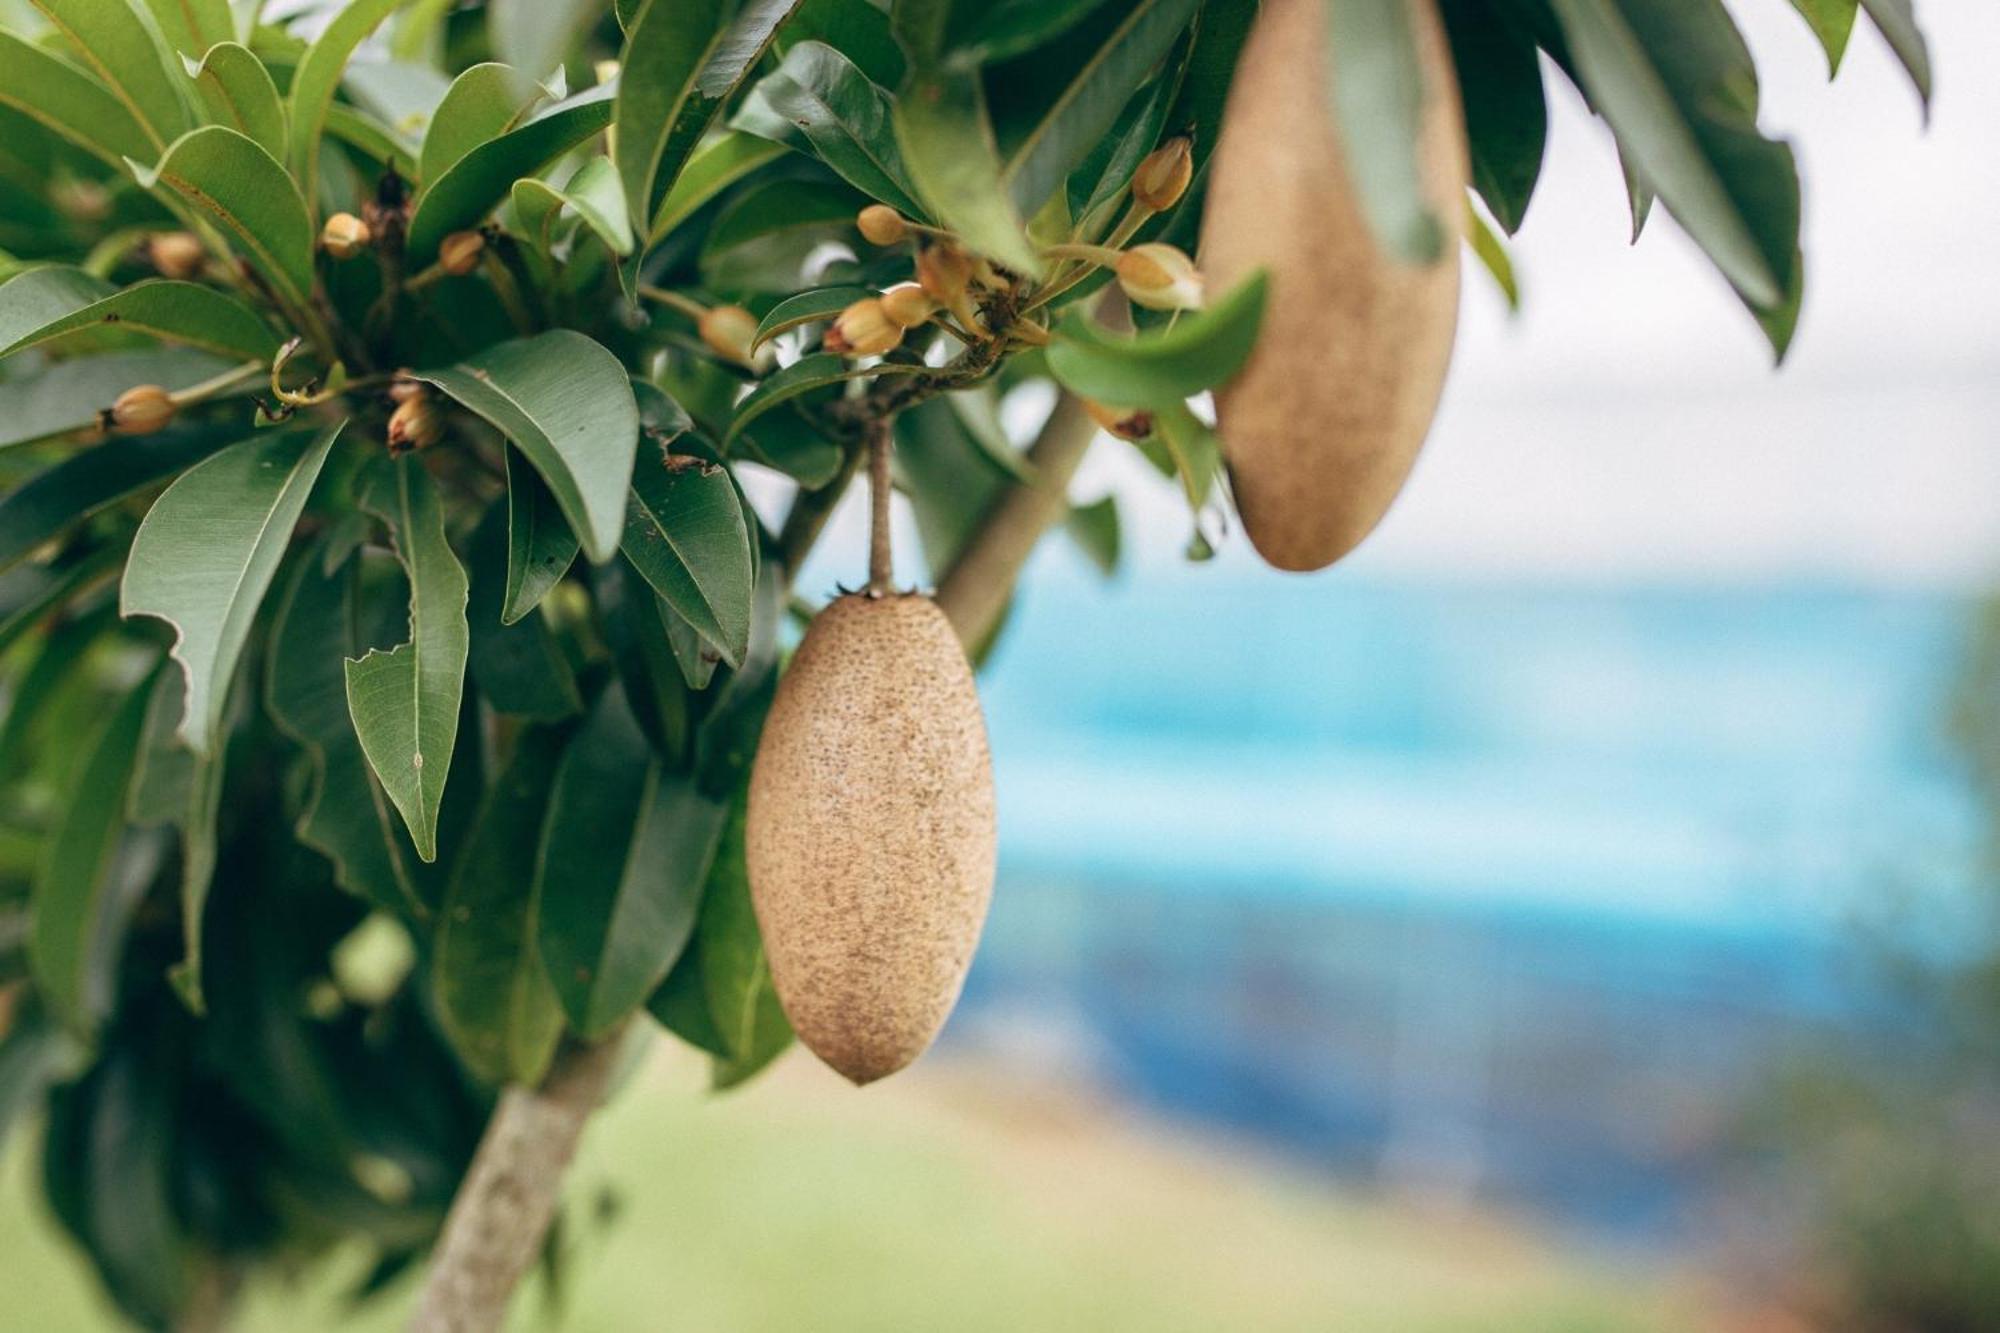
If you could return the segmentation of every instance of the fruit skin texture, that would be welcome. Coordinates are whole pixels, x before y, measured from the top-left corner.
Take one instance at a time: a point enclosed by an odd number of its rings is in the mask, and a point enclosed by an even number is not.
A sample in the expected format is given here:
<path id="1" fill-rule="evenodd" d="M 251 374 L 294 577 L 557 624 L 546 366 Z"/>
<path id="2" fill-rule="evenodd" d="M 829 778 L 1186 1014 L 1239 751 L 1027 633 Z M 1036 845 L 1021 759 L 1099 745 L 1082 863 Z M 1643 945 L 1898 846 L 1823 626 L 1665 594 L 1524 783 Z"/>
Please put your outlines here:
<path id="1" fill-rule="evenodd" d="M 1322 569 L 1353 549 L 1377 525 L 1406 480 L 1436 412 L 1456 329 L 1468 157 L 1455 74 L 1434 0 L 1419 0 L 1410 7 L 1428 96 L 1420 131 L 1419 166 L 1424 196 L 1446 233 L 1441 260 L 1425 267 L 1406 264 L 1385 253 L 1373 237 L 1329 107 L 1325 0 L 1265 0 L 1237 67 L 1211 169 L 1204 214 L 1202 262 L 1214 291 L 1226 290 L 1260 266 L 1270 271 L 1269 298 L 1257 346 L 1243 370 L 1217 391 L 1217 413 L 1232 485 L 1245 530 L 1259 553 L 1280 570 Z"/>
<path id="2" fill-rule="evenodd" d="M 989 906 L 996 865 L 995 802 L 987 737 L 970 667 L 944 613 L 926 596 L 848 594 L 816 616 L 780 684 L 764 727 L 751 778 L 746 831 L 749 884 L 779 999 L 799 1038 L 822 1060 L 859 1085 L 902 1069 L 929 1046 L 957 1001 Z"/>

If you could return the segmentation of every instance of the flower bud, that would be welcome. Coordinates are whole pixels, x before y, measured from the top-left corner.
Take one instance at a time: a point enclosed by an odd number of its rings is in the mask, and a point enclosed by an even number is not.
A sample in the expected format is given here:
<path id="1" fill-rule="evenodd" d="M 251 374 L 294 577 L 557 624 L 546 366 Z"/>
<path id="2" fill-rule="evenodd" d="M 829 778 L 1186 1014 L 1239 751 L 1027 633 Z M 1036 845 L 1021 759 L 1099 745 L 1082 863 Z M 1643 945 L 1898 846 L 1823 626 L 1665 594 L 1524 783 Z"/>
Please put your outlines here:
<path id="1" fill-rule="evenodd" d="M 720 356 L 752 369 L 770 360 L 770 352 L 766 348 L 753 353 L 752 348 L 759 322 L 749 309 L 736 305 L 725 305 L 708 308 L 697 321 L 698 333 L 705 343 Z"/>
<path id="2" fill-rule="evenodd" d="M 864 298 L 845 308 L 822 340 L 825 350 L 847 356 L 880 355 L 893 349 L 901 342 L 904 329 L 889 318 L 879 298 Z"/>
<path id="3" fill-rule="evenodd" d="M 397 454 L 434 445 L 443 435 L 444 415 L 430 394 L 421 392 L 404 400 L 391 415 L 388 425 L 387 440 L 390 453 Z"/>
<path id="4" fill-rule="evenodd" d="M 166 389 L 158 385 L 148 384 L 133 387 L 120 394 L 107 414 L 106 424 L 112 432 L 122 435 L 145 435 L 162 429 L 172 422 L 177 412 L 177 406 Z"/>
<path id="5" fill-rule="evenodd" d="M 1086 412 L 1102 429 L 1119 438 L 1131 441 L 1140 441 L 1150 437 L 1154 429 L 1154 418 L 1152 413 L 1143 409 L 1105 404 L 1084 397 L 1082 404 Z"/>
<path id="6" fill-rule="evenodd" d="M 479 231 L 467 230 L 448 234 L 440 244 L 438 261 L 441 271 L 452 276 L 465 276 L 477 267 L 486 244 L 484 236 Z"/>
<path id="7" fill-rule="evenodd" d="M 937 305 L 917 283 L 902 283 L 884 292 L 880 299 L 883 311 L 893 323 L 904 329 L 914 328 L 926 322 L 937 309 Z"/>
<path id="8" fill-rule="evenodd" d="M 898 244 L 908 237 L 909 231 L 906 221 L 900 213 L 890 206 L 877 203 L 863 208 L 857 216 L 857 226 L 863 237 L 873 245 L 884 246 Z"/>
<path id="9" fill-rule="evenodd" d="M 73 220 L 84 222 L 101 222 L 110 215 L 112 204 L 110 193 L 102 184 L 96 181 L 66 176 L 51 187 L 51 199 L 59 211 Z"/>
<path id="10" fill-rule="evenodd" d="M 146 248 L 148 261 L 162 276 L 173 279 L 189 279 L 198 276 L 205 265 L 206 255 L 200 240 L 191 233 L 182 231 L 156 233 L 148 238 Z"/>
<path id="11" fill-rule="evenodd" d="M 1192 141 L 1182 135 L 1163 143 L 1144 158 L 1134 173 L 1131 189 L 1134 200 L 1144 207 L 1157 212 L 1171 208 L 1182 198 L 1192 179 Z"/>
<path id="12" fill-rule="evenodd" d="M 1149 243 L 1133 247 L 1120 258 L 1116 270 L 1118 282 L 1128 298 L 1137 305 L 1156 310 L 1200 309 L 1203 299 L 1203 282 L 1191 259 L 1176 247 L 1161 243 Z"/>
<path id="13" fill-rule="evenodd" d="M 951 244 L 938 244 L 925 247 L 916 257 L 916 273 L 921 290 L 941 306 L 952 308 L 964 299 L 971 279 L 973 264 L 966 252 Z"/>
<path id="14" fill-rule="evenodd" d="M 341 212 L 329 216 L 321 229 L 320 242 L 325 252 L 337 261 L 344 261 L 357 255 L 372 244 L 372 231 L 367 223 L 350 213 Z"/>
<path id="15" fill-rule="evenodd" d="M 387 394 L 391 401 L 400 404 L 423 395 L 428 387 L 424 382 L 416 378 L 406 366 L 395 371 L 387 388 Z"/>

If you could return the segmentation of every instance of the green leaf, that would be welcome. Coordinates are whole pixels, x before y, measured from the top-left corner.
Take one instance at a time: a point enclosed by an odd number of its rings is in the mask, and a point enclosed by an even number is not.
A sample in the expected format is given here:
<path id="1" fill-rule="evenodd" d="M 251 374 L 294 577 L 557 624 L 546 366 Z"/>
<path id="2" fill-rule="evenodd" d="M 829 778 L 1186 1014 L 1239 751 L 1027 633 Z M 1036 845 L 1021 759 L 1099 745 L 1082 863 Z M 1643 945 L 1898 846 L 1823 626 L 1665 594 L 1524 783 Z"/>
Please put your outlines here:
<path id="1" fill-rule="evenodd" d="M 605 642 L 635 718 L 655 750 L 677 768 L 692 755 L 697 706 L 675 659 L 664 622 L 672 613 L 626 560 L 592 571 L 593 599 L 599 611 Z"/>
<path id="2" fill-rule="evenodd" d="M 738 9 L 726 0 L 645 0 L 628 28 L 614 119 L 615 156 L 631 216 L 649 238 L 660 234 L 654 223 L 663 202 L 691 152 L 731 92 L 766 49 L 778 24 L 795 8 L 799 0 L 749 0 Z"/>
<path id="3" fill-rule="evenodd" d="M 1101 0 L 996 0 L 992 3 L 955 5 L 951 27 L 949 53 L 953 62 L 968 65 L 990 63 L 1041 48 L 1064 36 L 1104 6 Z"/>
<path id="4" fill-rule="evenodd" d="M 1156 439 L 1182 483 L 1194 526 L 1187 554 L 1191 560 L 1204 560 L 1214 556 L 1214 549 L 1201 527 L 1201 516 L 1221 469 L 1220 441 L 1213 429 L 1200 419 L 1183 403 L 1176 402 L 1156 409 Z"/>
<path id="5" fill-rule="evenodd" d="M 362 898 L 420 920 L 428 915 L 418 877 L 396 828 L 396 816 L 369 769 L 349 713 L 343 661 L 361 651 L 356 602 L 358 560 L 342 559 L 327 567 L 325 538 L 294 566 L 274 616 L 264 680 L 265 707 L 277 725 L 306 751 L 313 773 L 295 826 L 299 839 L 331 860 L 338 883 Z"/>
<path id="6" fill-rule="evenodd" d="M 276 290 L 280 298 L 295 309 L 307 308 L 313 284 L 314 230 L 305 200 L 278 161 L 251 139 L 226 127 L 212 126 L 192 131 L 171 144 L 155 169 L 130 163 L 141 184 L 149 189 L 163 183 L 215 223 Z"/>
<path id="7" fill-rule="evenodd" d="M 228 0 L 146 0 L 147 6 L 155 21 L 173 49 L 189 57 L 199 57 L 219 44 L 232 43 L 235 36 L 235 26 Z"/>
<path id="8" fill-rule="evenodd" d="M 94 427 L 122 391 L 141 384 L 156 384 L 173 391 L 196 385 L 227 369 L 229 364 L 204 353 L 184 348 L 108 352 L 56 362 L 37 372 L 0 381 L 0 449 Z"/>
<path id="9" fill-rule="evenodd" d="M 688 159 L 678 179 L 662 203 L 649 231 L 648 243 L 661 238 L 722 191 L 786 151 L 781 146 L 749 134 L 729 132 L 704 143 Z"/>
<path id="10" fill-rule="evenodd" d="M 349 0 L 314 40 L 299 63 L 291 81 L 288 107 L 289 145 L 285 160 L 307 201 L 317 197 L 319 145 L 328 108 L 332 103 L 343 73 L 355 49 L 403 0 Z"/>
<path id="11" fill-rule="evenodd" d="M 506 578 L 501 615 L 502 624 L 514 624 L 536 608 L 568 571 L 580 546 L 562 515 L 554 496 L 531 466 L 522 466 L 514 449 L 505 450 L 505 467 L 508 490 L 508 536 Z"/>
<path id="12" fill-rule="evenodd" d="M 0 104 L 19 112 L 119 169 L 127 158 L 147 158 L 159 148 L 130 108 L 97 80 L 68 61 L 44 50 L 0 27 Z"/>
<path id="13" fill-rule="evenodd" d="M 733 800 L 704 893 L 697 938 L 702 983 L 716 1031 L 728 1054 L 714 1064 L 717 1088 L 739 1085 L 766 1066 L 789 1046 L 793 1035 L 778 1001 L 751 900 L 745 853 L 747 792 Z"/>
<path id="14" fill-rule="evenodd" d="M 734 484 L 724 467 L 687 456 L 661 461 L 648 457 L 634 470 L 622 549 L 644 578 L 674 610 L 718 647 L 729 664 L 740 664 L 748 645 L 754 572 L 748 528 Z"/>
<path id="15" fill-rule="evenodd" d="M 891 362 L 865 367 L 851 365 L 838 356 L 827 352 L 804 357 L 767 377 L 738 404 L 723 441 L 725 449 L 754 421 L 777 406 L 810 392 L 854 377 L 922 372 L 928 367 Z"/>
<path id="16" fill-rule="evenodd" d="M 990 112 L 1002 155 L 1003 179 L 1022 216 L 1033 216 L 1061 187 L 1070 174 L 1111 132 L 1127 102 L 1157 70 L 1196 12 L 1197 0 L 1136 0 L 1099 12 L 1070 33 L 1056 51 L 1042 50 L 990 72 L 986 81 Z"/>
<path id="17" fill-rule="evenodd" d="M 808 324 L 830 321 L 851 303 L 877 295 L 872 288 L 854 286 L 833 286 L 805 292 L 778 302 L 761 320 L 753 340 L 753 350 L 780 334 Z"/>
<path id="18" fill-rule="evenodd" d="M 119 892 L 114 865 L 125 813 L 125 797 L 143 734 L 150 693 L 150 678 L 127 695 L 89 744 L 88 757 L 62 807 L 63 815 L 37 872 L 27 950 L 40 995 L 68 1029 L 84 1038 L 92 1037 L 113 1003 L 117 959 L 121 955 L 125 922 L 135 901 Z"/>
<path id="19" fill-rule="evenodd" d="M 188 471 L 155 502 L 135 537 L 121 587 L 121 614 L 159 617 L 176 631 L 173 656 L 187 676 L 187 707 L 179 735 L 198 756 L 212 754 L 225 696 L 257 611 L 342 422 L 316 432 L 274 432 L 234 445 Z"/>
<path id="20" fill-rule="evenodd" d="M 111 295 L 116 289 L 106 281 L 75 267 L 51 265 L 28 269 L 0 282 L 0 347 L 12 347 L 44 327 Z"/>
<path id="21" fill-rule="evenodd" d="M 870 81 L 846 56 L 831 47 L 810 41 L 791 46 L 778 69 L 758 81 L 730 121 L 732 128 L 760 136 L 819 159 L 856 189 L 909 215 L 925 216 L 905 169 L 892 127 L 892 102 L 887 92 Z"/>
<path id="22" fill-rule="evenodd" d="M 533 727 L 520 734 L 512 761 L 491 788 L 450 881 L 436 937 L 433 977 L 440 1019 L 465 1063 L 484 1081 L 534 1085 L 545 1072 L 562 1030 L 563 1012 L 544 970 L 537 945 L 537 852 L 562 747 L 561 732 Z"/>
<path id="23" fill-rule="evenodd" d="M 1531 36 L 1492 7 L 1492 0 L 1444 0 L 1440 7 L 1450 40 L 1464 107 L 1474 187 L 1508 235 L 1516 233 L 1521 225 L 1539 178 L 1546 145 L 1547 111 L 1537 48 Z"/>
<path id="24" fill-rule="evenodd" d="M 4 653 L 50 611 L 66 603 L 114 573 L 125 554 L 113 545 L 70 558 L 63 558 L 52 564 L 23 564 L 0 576 L 0 653 Z"/>
<path id="25" fill-rule="evenodd" d="M 843 446 L 820 431 L 794 403 L 761 416 L 753 432 L 739 436 L 734 446 L 737 454 L 788 475 L 806 490 L 819 490 L 840 475 L 847 453 Z"/>
<path id="26" fill-rule="evenodd" d="M 397 460 L 378 462 L 364 478 L 358 503 L 387 522 L 410 584 L 409 639 L 386 653 L 378 649 L 345 663 L 347 701 L 361 747 L 385 792 L 408 826 L 421 860 L 436 861 L 439 811 L 456 741 L 469 643 L 466 576 L 446 539 L 443 508 L 435 486 L 416 455 Z"/>
<path id="27" fill-rule="evenodd" d="M 287 140 L 286 110 L 267 68 L 248 48 L 229 40 L 208 48 L 197 64 L 191 64 L 190 75 L 212 123 L 236 129 L 278 159 L 284 153 Z M 164 7 L 174 0 L 158 0 Z"/>
<path id="28" fill-rule="evenodd" d="M 187 1008 L 198 1015 L 205 1010 L 202 979 L 202 941 L 204 912 L 218 857 L 218 819 L 223 788 L 226 746 L 219 746 L 213 758 L 199 759 L 178 743 L 174 733 L 185 705 L 185 684 L 178 672 L 161 672 L 155 681 L 134 777 L 128 795 L 129 818 L 139 825 L 169 823 L 178 830 L 181 844 L 181 909 L 184 956 L 168 975 Z"/>
<path id="29" fill-rule="evenodd" d="M 1069 389 L 1107 404 L 1155 409 L 1174 404 L 1230 378 L 1245 363 L 1255 344 L 1265 302 L 1266 280 L 1261 271 L 1248 278 L 1207 309 L 1184 317 L 1164 331 L 1130 338 L 1110 335 L 1094 325 L 1082 311 L 1072 311 L 1061 323 L 1047 355 L 1050 372 Z"/>
<path id="30" fill-rule="evenodd" d="M 1780 305 L 1801 279 L 1796 261 L 1800 211 L 1798 178 L 1790 147 L 1760 137 L 1756 129 L 1756 75 L 1749 53 L 1719 0 L 1553 0 L 1586 91 L 1613 128 L 1633 170 L 1661 199 L 1753 308 Z"/>
<path id="31" fill-rule="evenodd" d="M 612 114 L 612 87 L 597 87 L 557 104 L 503 135 L 473 148 L 436 179 L 426 179 L 409 227 L 408 250 L 411 262 L 422 265 L 434 260 L 441 240 L 450 233 L 478 225 L 510 192 L 515 180 L 536 174 L 566 152 L 606 128 Z"/>
<path id="32" fill-rule="evenodd" d="M 82 330 L 105 327 L 148 334 L 168 342 L 176 342 L 237 361 L 268 361 L 280 345 L 277 337 L 254 311 L 237 299 L 215 289 L 184 281 L 159 279 L 134 284 L 1 344 L 0 357 Z M 7 310 L 6 289 L 0 287 L 0 311 Z"/>
<path id="33" fill-rule="evenodd" d="M 1504 245 L 1479 213 L 1468 204 L 1466 225 L 1468 242 L 1478 258 L 1499 287 L 1511 312 L 1519 312 L 1521 299 L 1520 292 L 1512 261 Z"/>
<path id="34" fill-rule="evenodd" d="M 550 253 L 554 246 L 553 227 L 566 208 L 583 222 L 613 255 L 624 256 L 634 251 L 634 237 L 627 214 L 623 191 L 609 158 L 599 156 L 588 161 L 561 189 L 537 178 L 518 181 L 511 192 L 515 210 L 530 238 L 543 253 Z"/>
<path id="35" fill-rule="evenodd" d="M 515 444 L 540 473 L 593 563 L 605 563 L 617 552 L 639 432 L 638 409 L 623 364 L 601 345 L 571 330 L 553 330 L 535 337 L 498 344 L 456 366 L 419 376 L 492 424 Z"/>
<path id="36" fill-rule="evenodd" d="M 84 65 L 89 68 L 143 129 L 155 152 L 189 128 L 191 116 L 173 56 L 152 17 L 129 0 L 34 0 L 35 4 L 69 42 Z"/>
<path id="37" fill-rule="evenodd" d="M 1837 74 L 1850 38 L 1859 9 L 1858 0 L 1791 0 L 1792 5 L 1806 21 L 1821 44 L 1828 62 L 1829 77 Z"/>
<path id="38" fill-rule="evenodd" d="M 418 178 L 418 147 L 412 140 L 375 117 L 350 104 L 337 102 L 328 107 L 325 123 L 325 134 L 341 141 L 362 154 L 413 179 Z"/>
<path id="39" fill-rule="evenodd" d="M 1103 576 L 1110 578 L 1118 572 L 1121 547 L 1121 530 L 1119 512 L 1115 496 L 1107 495 L 1090 504 L 1071 507 L 1065 519 L 1065 532 Z"/>
<path id="40" fill-rule="evenodd" d="M 10 774 L 27 771 L 17 766 L 27 762 L 26 751 L 38 735 L 47 735 L 52 726 L 60 726 L 61 711 L 56 705 L 81 682 L 91 680 L 89 671 L 79 671 L 100 637 L 117 621 L 116 608 L 107 601 L 54 623 L 43 635 L 41 645 L 31 664 L 11 679 L 7 711 L 0 718 L 0 773 Z"/>
<path id="41" fill-rule="evenodd" d="M 214 431 L 186 430 L 140 438 L 116 438 L 47 467 L 0 496 L 0 569 L 4 569 L 45 542 L 119 500 L 174 475 L 213 453 L 226 437 Z"/>
<path id="42" fill-rule="evenodd" d="M 805 41 L 816 41 L 842 52 L 873 82 L 886 88 L 900 85 L 907 65 L 890 29 L 889 17 L 871 0 L 805 0 L 777 33 L 776 46 L 781 56 L 789 55 L 791 48 Z"/>
<path id="43" fill-rule="evenodd" d="M 1445 253 L 1446 228 L 1425 200 L 1418 160 L 1420 126 L 1426 104 L 1442 91 L 1428 88 L 1418 56 L 1417 40 L 1407 0 L 1323 0 L 1329 8 L 1326 49 L 1321 58 L 1330 61 L 1331 113 L 1335 119 L 1371 230 L 1387 252 L 1415 265 L 1434 263 Z"/>
<path id="44" fill-rule="evenodd" d="M 1890 45 L 1920 96 L 1927 117 L 1932 94 L 1932 76 L 1928 44 L 1915 18 L 1912 0 L 1861 0 L 1862 6 Z"/>
<path id="45" fill-rule="evenodd" d="M 666 976 L 693 934 L 700 896 L 729 808 L 704 796 L 686 774 L 668 772 L 636 722 L 621 686 L 609 684 L 562 760 L 545 825 L 539 865 L 539 942 L 548 972 L 572 1025 L 585 1038 L 599 1037 L 639 1007 Z"/>
<path id="46" fill-rule="evenodd" d="M 894 131 L 908 175 L 929 207 L 927 211 L 960 236 L 970 248 L 1024 275 L 1039 278 L 1043 265 L 1026 238 L 1022 219 L 1007 188 L 981 82 L 976 72 L 939 69 L 915 71 L 894 105 Z"/>
<path id="47" fill-rule="evenodd" d="M 1177 91 L 1177 81 L 1163 78 L 1143 87 L 1129 99 L 1110 132 L 1101 138 L 1068 176 L 1065 198 L 1069 213 L 1081 226 L 1096 212 L 1118 198 L 1126 188 L 1139 165 L 1159 141 Z"/>
<path id="48" fill-rule="evenodd" d="M 431 116 L 423 140 L 419 163 L 419 180 L 432 183 L 472 151 L 515 128 L 540 96 L 539 89 L 521 87 L 508 65 L 490 62 L 474 65 L 458 75 Z"/>
<path id="49" fill-rule="evenodd" d="M 583 710 L 573 671 L 541 616 L 528 616 L 511 625 L 501 621 L 507 558 L 507 516 L 499 506 L 490 506 L 474 535 L 470 550 L 471 588 L 468 606 L 471 675 L 482 696 L 496 712 L 548 721 L 560 720 Z"/>
<path id="50" fill-rule="evenodd" d="M 534 79 L 539 79 L 560 68 L 586 30 L 602 13 L 604 0 L 488 0 L 487 23 L 492 47 L 498 56 L 519 71 L 513 75 L 515 88 L 524 92 Z"/>
<path id="51" fill-rule="evenodd" d="M 796 290 L 812 255 L 823 243 L 852 237 L 855 217 L 865 200 L 844 184 L 828 181 L 771 181 L 747 189 L 726 207 L 706 233 L 699 263 L 704 283 L 717 290 Z"/>

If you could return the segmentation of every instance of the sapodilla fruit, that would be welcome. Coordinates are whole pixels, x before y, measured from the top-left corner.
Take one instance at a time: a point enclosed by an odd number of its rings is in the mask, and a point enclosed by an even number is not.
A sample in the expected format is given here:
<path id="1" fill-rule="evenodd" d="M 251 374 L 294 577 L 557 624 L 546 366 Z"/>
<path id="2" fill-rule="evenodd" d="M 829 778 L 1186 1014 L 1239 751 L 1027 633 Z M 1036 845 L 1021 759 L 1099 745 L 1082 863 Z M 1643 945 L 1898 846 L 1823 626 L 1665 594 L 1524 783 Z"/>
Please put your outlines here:
<path id="1" fill-rule="evenodd" d="M 1280 570 L 1322 569 L 1350 551 L 1374 529 L 1404 484 L 1432 421 L 1450 358 L 1457 317 L 1468 158 L 1455 72 L 1434 0 L 1414 0 L 1410 8 L 1427 95 L 1418 143 L 1422 193 L 1446 233 L 1443 255 L 1432 265 L 1411 265 L 1385 252 L 1371 231 L 1330 107 L 1328 43 L 1340 9 L 1321 0 L 1264 0 L 1236 69 L 1207 187 L 1201 257 L 1212 291 L 1224 291 L 1260 266 L 1269 270 L 1268 300 L 1258 342 L 1243 370 L 1216 391 L 1217 415 L 1232 486 L 1245 531 L 1260 554 Z"/>
<path id="2" fill-rule="evenodd" d="M 958 998 L 987 912 L 996 862 L 995 803 L 987 738 L 970 666 L 942 610 L 926 595 L 843 595 L 815 617 L 776 693 L 756 755 L 749 793 L 746 848 L 751 891 L 779 999 L 799 1038 L 822 1060 L 859 1085 L 900 1070 L 928 1048 Z"/>

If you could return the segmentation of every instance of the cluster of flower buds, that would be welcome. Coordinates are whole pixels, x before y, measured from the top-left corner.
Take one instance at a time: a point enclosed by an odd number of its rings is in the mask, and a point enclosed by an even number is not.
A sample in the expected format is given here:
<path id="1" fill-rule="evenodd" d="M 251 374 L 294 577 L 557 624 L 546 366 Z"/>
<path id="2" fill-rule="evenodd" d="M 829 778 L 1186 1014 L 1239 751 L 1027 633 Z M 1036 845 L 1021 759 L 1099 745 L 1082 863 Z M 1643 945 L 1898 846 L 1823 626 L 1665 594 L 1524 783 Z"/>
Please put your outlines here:
<path id="1" fill-rule="evenodd" d="M 339 212 L 328 217 L 323 225 L 320 237 L 321 248 L 335 261 L 345 261 L 359 255 L 373 243 L 373 231 L 366 222 L 351 213 Z"/>
<path id="2" fill-rule="evenodd" d="M 146 257 L 156 271 L 164 277 L 172 279 L 191 279 L 200 275 L 206 264 L 206 252 L 198 237 L 187 231 L 158 232 L 149 237 L 146 244 Z"/>
<path id="3" fill-rule="evenodd" d="M 387 445 L 392 456 L 429 447 L 443 437 L 444 415 L 434 396 L 426 385 L 400 370 L 392 380 L 388 392 L 397 405 L 389 420 L 387 431 Z"/>
<path id="4" fill-rule="evenodd" d="M 704 343 L 721 356 L 753 371 L 760 371 L 772 361 L 774 352 L 768 347 L 753 347 L 759 324 L 755 314 L 740 305 L 725 305 L 708 308 L 697 320 L 697 330 Z"/>
<path id="5" fill-rule="evenodd" d="M 103 425 L 113 433 L 128 436 L 146 435 L 161 430 L 171 423 L 177 414 L 177 405 L 168 390 L 156 383 L 131 387 L 119 395 L 110 409 L 103 414 Z"/>

